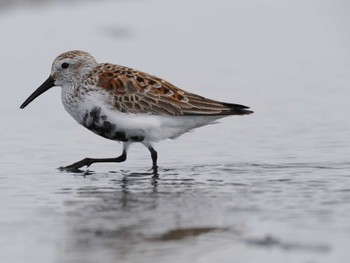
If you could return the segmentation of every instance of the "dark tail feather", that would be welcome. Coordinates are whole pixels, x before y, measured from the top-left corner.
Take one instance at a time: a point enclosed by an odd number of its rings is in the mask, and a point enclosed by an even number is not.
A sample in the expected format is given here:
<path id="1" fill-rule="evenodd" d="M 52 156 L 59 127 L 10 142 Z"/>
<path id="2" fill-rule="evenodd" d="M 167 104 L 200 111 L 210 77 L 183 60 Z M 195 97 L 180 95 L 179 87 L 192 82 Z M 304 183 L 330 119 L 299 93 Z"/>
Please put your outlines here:
<path id="1" fill-rule="evenodd" d="M 249 107 L 243 105 L 237 104 L 227 103 L 223 103 L 221 104 L 228 108 L 227 111 L 225 111 L 221 112 L 225 115 L 225 114 L 230 115 L 248 115 L 253 113 L 253 111 L 249 110 L 248 111 Z"/>

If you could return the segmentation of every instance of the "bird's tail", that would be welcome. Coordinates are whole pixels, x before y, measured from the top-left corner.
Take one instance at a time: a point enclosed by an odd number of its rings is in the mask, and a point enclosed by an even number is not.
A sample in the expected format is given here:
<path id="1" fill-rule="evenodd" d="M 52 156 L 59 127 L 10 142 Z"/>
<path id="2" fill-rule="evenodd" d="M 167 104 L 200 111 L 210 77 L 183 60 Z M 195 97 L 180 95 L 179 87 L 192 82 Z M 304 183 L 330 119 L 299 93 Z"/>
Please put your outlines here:
<path id="1" fill-rule="evenodd" d="M 247 109 L 250 107 L 238 104 L 227 103 L 223 103 L 221 104 L 227 108 L 227 109 L 222 111 L 223 115 L 248 115 L 253 113 L 253 111 Z"/>

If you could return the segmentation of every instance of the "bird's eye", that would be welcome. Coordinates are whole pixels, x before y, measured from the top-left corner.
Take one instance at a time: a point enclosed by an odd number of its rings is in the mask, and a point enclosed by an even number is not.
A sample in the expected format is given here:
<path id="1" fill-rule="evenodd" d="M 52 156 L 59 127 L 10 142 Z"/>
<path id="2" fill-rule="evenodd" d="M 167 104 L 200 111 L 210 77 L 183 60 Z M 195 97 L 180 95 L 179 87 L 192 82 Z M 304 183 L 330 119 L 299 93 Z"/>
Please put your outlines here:
<path id="1" fill-rule="evenodd" d="M 63 69 L 67 69 L 69 66 L 69 64 L 65 62 L 63 64 L 62 62 L 61 68 Z"/>

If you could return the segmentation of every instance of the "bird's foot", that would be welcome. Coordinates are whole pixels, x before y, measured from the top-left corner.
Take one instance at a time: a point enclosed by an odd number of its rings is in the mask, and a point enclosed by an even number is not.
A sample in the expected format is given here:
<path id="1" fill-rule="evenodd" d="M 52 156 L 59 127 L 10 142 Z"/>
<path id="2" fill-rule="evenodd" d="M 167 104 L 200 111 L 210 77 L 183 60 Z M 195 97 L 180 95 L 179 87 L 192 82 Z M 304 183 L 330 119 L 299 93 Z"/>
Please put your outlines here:
<path id="1" fill-rule="evenodd" d="M 63 171 L 71 172 L 75 173 L 79 173 L 83 172 L 80 168 L 86 165 L 88 168 L 92 163 L 90 158 L 84 158 L 86 159 L 82 159 L 82 160 L 67 166 L 63 166 L 58 168 L 58 170 Z"/>
<path id="2" fill-rule="evenodd" d="M 76 167 L 69 165 L 67 166 L 62 166 L 57 168 L 59 171 L 68 172 L 76 173 L 80 173 L 84 172 L 84 171 Z"/>
<path id="3" fill-rule="evenodd" d="M 158 166 L 157 165 L 155 166 L 151 166 L 153 167 L 149 170 L 152 171 L 153 177 L 159 178 L 158 177 L 159 173 L 158 175 Z"/>

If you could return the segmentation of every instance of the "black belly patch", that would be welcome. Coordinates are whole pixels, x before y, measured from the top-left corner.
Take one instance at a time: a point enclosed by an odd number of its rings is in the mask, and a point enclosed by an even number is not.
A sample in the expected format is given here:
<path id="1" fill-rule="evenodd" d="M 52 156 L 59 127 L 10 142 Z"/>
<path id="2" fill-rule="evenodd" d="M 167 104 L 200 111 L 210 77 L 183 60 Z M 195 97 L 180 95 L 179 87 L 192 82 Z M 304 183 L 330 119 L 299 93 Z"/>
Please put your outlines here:
<path id="1" fill-rule="evenodd" d="M 106 115 L 101 115 L 101 108 L 97 107 L 93 108 L 90 112 L 86 112 L 83 118 L 83 125 L 90 130 L 95 133 L 103 137 L 108 139 L 121 141 L 125 142 L 129 140 L 126 136 L 126 133 L 122 131 L 118 131 L 116 125 L 108 121 Z"/>
<path id="2" fill-rule="evenodd" d="M 106 115 L 101 115 L 101 108 L 97 107 L 91 110 L 90 112 L 86 112 L 83 118 L 83 125 L 90 130 L 95 133 L 103 137 L 108 139 L 126 142 L 128 141 L 139 142 L 143 141 L 145 137 L 143 131 L 139 131 L 131 135 L 127 136 L 126 132 L 118 130 L 116 125 L 112 123 L 108 120 Z"/>
<path id="3" fill-rule="evenodd" d="M 130 139 L 131 140 L 135 142 L 139 142 L 143 141 L 145 137 L 143 136 L 131 136 Z"/>

